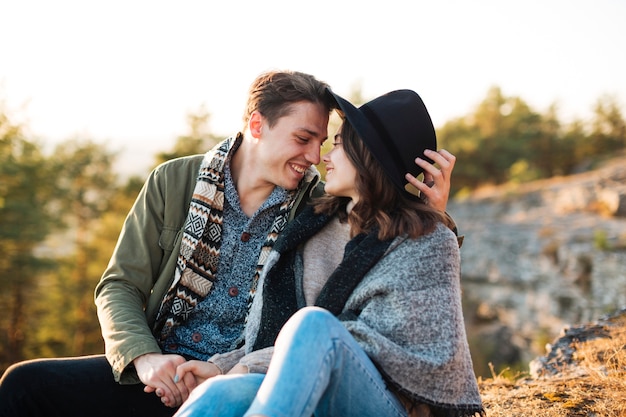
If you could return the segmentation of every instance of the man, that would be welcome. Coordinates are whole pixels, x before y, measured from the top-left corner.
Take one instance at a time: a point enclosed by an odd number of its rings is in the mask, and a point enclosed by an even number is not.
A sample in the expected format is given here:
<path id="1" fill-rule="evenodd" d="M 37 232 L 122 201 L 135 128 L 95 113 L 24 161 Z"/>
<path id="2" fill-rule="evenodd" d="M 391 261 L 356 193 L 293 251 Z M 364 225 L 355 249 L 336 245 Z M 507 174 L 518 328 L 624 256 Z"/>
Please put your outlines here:
<path id="1" fill-rule="evenodd" d="M 318 185 L 319 175 L 313 166 L 320 162 L 320 148 L 327 136 L 327 124 L 332 105 L 326 90 L 328 86 L 309 75 L 288 70 L 261 74 L 252 84 L 244 116 L 244 131 L 225 140 L 205 155 L 182 158 L 164 163 L 152 172 L 129 214 L 110 262 L 94 294 L 104 339 L 106 356 L 31 361 L 15 365 L 7 371 L 0 384 L 0 416 L 62 415 L 67 416 L 171 416 L 198 383 L 221 372 L 210 362 L 180 382 L 175 380 L 176 367 L 190 359 L 205 361 L 214 354 L 230 351 L 240 344 L 247 311 L 255 292 L 256 280 L 274 240 Z M 433 206 L 445 209 L 454 156 L 432 152 L 428 157 L 441 165 L 441 171 L 423 160 L 415 161 L 426 169 L 435 184 L 430 188 L 409 175 L 406 179 L 425 194 Z"/>

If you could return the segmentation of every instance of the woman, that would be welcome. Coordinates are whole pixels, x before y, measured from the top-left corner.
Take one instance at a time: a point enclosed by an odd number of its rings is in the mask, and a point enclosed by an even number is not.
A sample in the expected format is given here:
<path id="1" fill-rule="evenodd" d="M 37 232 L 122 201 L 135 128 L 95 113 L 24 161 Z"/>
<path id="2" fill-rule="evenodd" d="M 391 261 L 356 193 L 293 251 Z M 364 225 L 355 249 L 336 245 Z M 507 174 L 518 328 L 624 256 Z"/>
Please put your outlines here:
<path id="1" fill-rule="evenodd" d="M 412 162 L 427 149 L 436 150 L 436 138 L 431 119 L 420 97 L 411 90 L 396 90 L 357 108 L 334 94 L 344 122 L 331 150 L 324 158 L 327 169 L 325 193 L 286 227 L 270 254 L 247 322 L 245 349 L 210 359 L 229 376 L 211 378 L 197 388 L 176 416 L 409 416 L 466 416 L 484 414 L 469 353 L 461 308 L 459 247 L 449 217 L 425 204 L 417 195 L 407 190 L 404 172 L 418 173 Z M 337 234 L 348 233 L 351 239 L 345 249 L 332 246 Z M 264 376 L 267 356 L 274 353 Z M 177 375 L 186 373 L 183 366 Z"/>

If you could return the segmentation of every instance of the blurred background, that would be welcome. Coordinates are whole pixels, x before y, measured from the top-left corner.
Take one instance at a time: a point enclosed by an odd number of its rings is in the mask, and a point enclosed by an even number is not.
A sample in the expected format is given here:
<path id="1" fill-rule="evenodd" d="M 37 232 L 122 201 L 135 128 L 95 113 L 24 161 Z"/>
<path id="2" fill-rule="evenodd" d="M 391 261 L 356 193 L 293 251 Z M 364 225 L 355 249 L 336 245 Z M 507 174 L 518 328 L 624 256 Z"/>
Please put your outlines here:
<path id="1" fill-rule="evenodd" d="M 487 375 L 489 365 L 523 368 L 564 327 L 626 307 L 626 225 L 625 156 L 626 44 L 626 3 L 617 1 L 472 1 L 409 2 L 392 0 L 380 3 L 347 0 L 339 2 L 247 1 L 74 1 L 0 0 L 0 310 L 0 371 L 20 359 L 101 353 L 103 349 L 93 302 L 93 289 L 108 261 L 125 216 L 151 167 L 172 157 L 205 152 L 214 143 L 241 129 L 243 108 L 251 81 L 267 69 L 289 69 L 312 73 L 357 104 L 398 88 L 412 88 L 422 96 L 434 120 L 440 145 L 458 156 L 449 210 L 467 237 L 462 249 L 467 325 L 478 375 Z"/>

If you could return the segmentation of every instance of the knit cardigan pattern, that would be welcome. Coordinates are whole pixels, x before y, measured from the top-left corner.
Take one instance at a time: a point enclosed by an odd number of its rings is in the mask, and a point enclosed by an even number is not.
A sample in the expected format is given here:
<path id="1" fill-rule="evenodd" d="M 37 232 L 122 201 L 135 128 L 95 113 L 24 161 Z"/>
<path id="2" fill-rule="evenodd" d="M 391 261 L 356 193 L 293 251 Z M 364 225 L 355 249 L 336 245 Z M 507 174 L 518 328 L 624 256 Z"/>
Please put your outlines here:
<path id="1" fill-rule="evenodd" d="M 427 403 L 435 416 L 471 416 L 484 414 L 468 346 L 461 306 L 460 267 L 460 252 L 455 234 L 440 223 L 432 233 L 413 240 L 404 236 L 388 241 L 378 241 L 376 231 L 369 234 L 356 236 L 347 244 L 343 260 L 325 284 L 315 304 L 328 310 L 338 317 L 378 368 L 392 390 L 401 394 L 415 403 Z M 259 280 L 257 293 L 248 318 L 245 349 L 247 353 L 273 345 L 280 328 L 303 305 L 298 305 L 297 282 L 303 279 L 301 268 L 294 268 L 296 257 L 301 256 L 299 246 L 327 224 L 331 217 L 324 215 L 316 215 L 309 206 L 286 227 L 274 246 Z"/>
<path id="2" fill-rule="evenodd" d="M 190 204 L 173 281 L 163 300 L 155 325 L 155 334 L 159 334 L 159 341 L 164 342 L 175 327 L 185 322 L 200 302 L 209 295 L 217 278 L 217 267 L 219 263 L 223 219 L 224 193 L 224 168 L 230 155 L 236 151 L 243 140 L 243 135 L 239 134 L 225 140 L 206 153 L 199 170 L 197 181 Z M 290 213 L 296 201 L 297 189 L 289 191 L 289 197 L 281 206 L 261 250 L 248 301 L 250 306 L 256 290 L 256 286 L 266 258 L 279 234 L 287 223 Z M 311 176 L 310 169 L 305 175 Z"/>

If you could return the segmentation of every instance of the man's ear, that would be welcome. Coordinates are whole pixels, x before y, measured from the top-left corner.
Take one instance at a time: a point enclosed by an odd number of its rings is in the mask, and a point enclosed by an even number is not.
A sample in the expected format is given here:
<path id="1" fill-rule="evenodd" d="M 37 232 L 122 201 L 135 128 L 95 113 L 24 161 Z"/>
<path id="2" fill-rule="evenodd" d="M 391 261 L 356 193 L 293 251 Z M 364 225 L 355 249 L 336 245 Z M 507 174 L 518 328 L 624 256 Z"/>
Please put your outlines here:
<path id="1" fill-rule="evenodd" d="M 262 128 L 264 123 L 264 119 L 262 115 L 258 111 L 254 111 L 251 115 L 248 124 L 251 136 L 257 139 L 261 137 Z"/>

